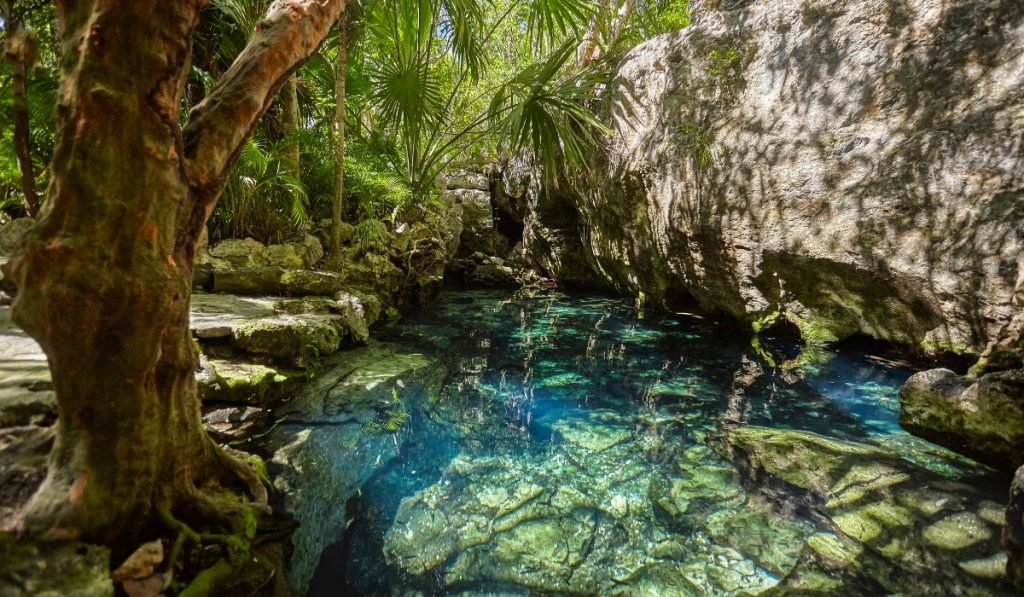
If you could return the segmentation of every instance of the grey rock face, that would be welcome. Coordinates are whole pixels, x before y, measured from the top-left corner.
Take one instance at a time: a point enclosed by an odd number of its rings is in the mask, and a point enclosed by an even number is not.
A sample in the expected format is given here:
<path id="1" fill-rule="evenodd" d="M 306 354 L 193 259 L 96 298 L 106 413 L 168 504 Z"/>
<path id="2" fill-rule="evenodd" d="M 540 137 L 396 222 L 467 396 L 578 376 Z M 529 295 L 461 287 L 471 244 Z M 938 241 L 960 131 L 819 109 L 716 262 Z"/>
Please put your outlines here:
<path id="1" fill-rule="evenodd" d="M 442 199 L 448 203 L 461 206 L 463 227 L 459 245 L 459 252 L 466 255 L 479 251 L 491 255 L 504 255 L 510 247 L 509 241 L 495 229 L 490 192 L 472 189 L 452 189 L 445 192 Z"/>
<path id="2" fill-rule="evenodd" d="M 617 66 L 605 96 L 611 136 L 591 172 L 559 186 L 579 215 L 580 238 L 591 269 L 621 290 L 664 300 L 689 294 L 705 307 L 728 313 L 755 326 L 780 316 L 795 322 L 809 339 L 827 341 L 858 333 L 928 348 L 980 349 L 1011 316 L 1010 301 L 1024 254 L 1024 3 L 974 0 L 822 0 L 814 2 L 695 2 L 693 25 L 684 31 L 655 38 L 633 49 Z M 544 262 L 543 241 L 529 248 Z"/>
<path id="3" fill-rule="evenodd" d="M 18 218 L 0 226 L 0 255 L 9 255 L 15 250 L 28 230 L 32 228 L 35 224 L 35 220 L 31 218 Z"/>
<path id="4" fill-rule="evenodd" d="M 572 197 L 559 190 L 544 186 L 537 170 L 529 156 L 519 156 L 511 159 L 506 163 L 502 173 L 502 181 L 495 198 L 499 205 L 506 205 L 505 211 L 520 216 L 516 219 L 524 225 L 522 243 L 530 261 L 536 264 L 544 274 L 565 285 L 576 287 L 594 287 L 607 286 L 609 282 L 596 274 L 590 260 L 590 253 L 584 242 L 586 234 L 584 223 Z"/>

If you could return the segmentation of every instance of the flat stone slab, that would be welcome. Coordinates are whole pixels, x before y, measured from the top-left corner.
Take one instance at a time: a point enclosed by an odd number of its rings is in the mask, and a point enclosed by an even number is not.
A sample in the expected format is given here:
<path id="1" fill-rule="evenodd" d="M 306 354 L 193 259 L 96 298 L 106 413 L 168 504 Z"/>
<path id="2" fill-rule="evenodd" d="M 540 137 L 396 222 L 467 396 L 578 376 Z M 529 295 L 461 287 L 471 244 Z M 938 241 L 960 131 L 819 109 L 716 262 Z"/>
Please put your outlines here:
<path id="1" fill-rule="evenodd" d="M 193 295 L 191 303 L 191 328 L 194 335 L 201 339 L 231 338 L 234 329 L 247 322 L 277 316 L 274 306 L 278 299 L 273 297 L 247 297 L 219 294 L 197 294 Z"/>
<path id="2" fill-rule="evenodd" d="M 197 293 L 192 296 L 191 328 L 195 336 L 201 340 L 228 339 L 237 349 L 249 354 L 265 356 L 299 366 L 305 366 L 318 359 L 336 352 L 346 337 L 362 343 L 369 337 L 370 314 L 358 297 L 340 292 L 334 298 L 314 297 L 293 299 L 274 297 L 247 297 L 231 295 Z"/>
<path id="3" fill-rule="evenodd" d="M 46 357 L 38 343 L 31 338 L 14 323 L 11 317 L 11 307 L 5 306 L 0 308 L 0 362 L 7 361 L 27 361 L 46 362 Z"/>
<path id="4" fill-rule="evenodd" d="M 56 402 L 52 387 L 51 379 L 45 355 L 37 342 L 25 334 L 11 319 L 11 308 L 0 306 L 0 428 L 37 424 L 56 417 Z"/>

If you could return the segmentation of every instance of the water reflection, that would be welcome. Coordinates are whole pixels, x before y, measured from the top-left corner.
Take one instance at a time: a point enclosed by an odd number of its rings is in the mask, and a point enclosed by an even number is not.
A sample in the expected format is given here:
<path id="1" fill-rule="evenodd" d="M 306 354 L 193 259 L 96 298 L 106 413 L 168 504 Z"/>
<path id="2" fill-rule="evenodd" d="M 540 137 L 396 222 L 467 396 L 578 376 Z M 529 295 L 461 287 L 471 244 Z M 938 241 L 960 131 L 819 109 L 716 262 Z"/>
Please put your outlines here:
<path id="1" fill-rule="evenodd" d="M 991 480 L 977 465 L 900 431 L 896 390 L 912 371 L 880 364 L 862 355 L 804 349 L 787 342 L 758 340 L 697 317 L 637 317 L 636 307 L 614 299 L 553 295 L 510 297 L 488 292 L 451 292 L 425 313 L 407 318 L 388 333 L 388 340 L 416 347 L 446 363 L 448 376 L 438 399 L 419 405 L 402 437 L 402 457 L 371 480 L 353 505 L 356 519 L 342 545 L 324 557 L 313 594 L 364 593 L 572 593 L 729 594 L 766 589 L 806 567 L 807 546 L 851 539 L 814 508 L 786 508 L 787 519 L 761 488 L 751 486 L 748 470 L 719 445 L 735 430 L 799 430 L 858 444 L 826 444 L 828 450 L 870 444 L 942 476 L 983 486 Z M 981 554 L 998 550 L 996 537 L 973 542 Z M 794 436 L 805 449 L 818 436 Z M 971 494 L 959 502 L 981 502 L 981 494 Z M 919 542 L 920 530 L 904 541 Z M 877 566 L 902 566 L 887 560 Z"/>

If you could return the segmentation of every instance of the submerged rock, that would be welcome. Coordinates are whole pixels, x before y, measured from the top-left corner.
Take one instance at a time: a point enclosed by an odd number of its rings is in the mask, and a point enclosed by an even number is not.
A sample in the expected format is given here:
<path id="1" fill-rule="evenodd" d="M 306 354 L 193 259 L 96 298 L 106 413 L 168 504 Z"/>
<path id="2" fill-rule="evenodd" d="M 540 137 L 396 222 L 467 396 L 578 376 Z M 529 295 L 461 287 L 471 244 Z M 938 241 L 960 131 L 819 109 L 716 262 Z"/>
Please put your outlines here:
<path id="1" fill-rule="evenodd" d="M 836 589 L 843 587 L 888 592 L 920 592 L 924 586 L 933 594 L 957 594 L 982 585 L 998 591 L 1005 580 L 1004 573 L 992 578 L 991 567 L 978 565 L 978 561 L 998 557 L 999 547 L 995 540 L 1000 530 L 975 488 L 952 482 L 912 464 L 883 449 L 871 445 L 828 438 L 810 432 L 754 427 L 731 429 L 724 435 L 724 449 L 740 470 L 747 486 L 774 501 L 779 510 L 819 517 L 831 532 L 820 536 L 802 553 L 799 564 L 783 585 L 795 590 L 810 587 L 826 576 Z"/>
<path id="2" fill-rule="evenodd" d="M 790 570 L 811 527 L 802 522 L 776 521 L 751 534 L 750 527 L 769 519 L 770 513 L 742 507 L 745 497 L 736 474 L 708 450 L 690 450 L 668 466 L 654 466 L 644 459 L 635 419 L 612 411 L 554 411 L 536 423 L 554 434 L 551 450 L 483 456 L 466 449 L 451 461 L 438 482 L 403 500 L 384 540 L 384 553 L 389 562 L 409 578 L 440 578 L 446 590 L 455 591 L 462 587 L 492 588 L 513 586 L 528 592 L 584 594 L 718 594 L 762 590 L 775 584 L 774 573 Z"/>
<path id="3" fill-rule="evenodd" d="M 288 583 L 295 592 L 304 593 L 325 548 L 340 539 L 349 522 L 345 505 L 369 477 L 397 455 L 400 443 L 396 437 L 419 402 L 436 393 L 445 370 L 439 364 L 419 354 L 404 354 L 391 345 L 372 343 L 366 347 L 339 354 L 325 362 L 323 372 L 280 412 L 286 418 L 268 437 L 266 448 L 272 455 L 268 462 L 268 470 L 283 502 L 275 509 L 295 518 L 301 525 L 292 535 L 293 552 L 290 561 Z M 393 429 L 388 423 L 401 420 Z"/>

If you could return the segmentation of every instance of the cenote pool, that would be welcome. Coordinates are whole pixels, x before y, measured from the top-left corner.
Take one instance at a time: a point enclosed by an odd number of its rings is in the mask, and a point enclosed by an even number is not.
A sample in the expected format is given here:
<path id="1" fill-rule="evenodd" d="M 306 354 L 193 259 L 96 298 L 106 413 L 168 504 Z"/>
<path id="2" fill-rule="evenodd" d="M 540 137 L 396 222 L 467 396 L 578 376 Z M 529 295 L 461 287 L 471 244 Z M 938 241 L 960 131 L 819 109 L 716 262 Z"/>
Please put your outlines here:
<path id="1" fill-rule="evenodd" d="M 529 594 L 732 595 L 763 592 L 826 591 L 838 594 L 1006 594 L 999 577 L 1005 562 L 999 544 L 1007 481 L 976 464 L 900 431 L 897 389 L 913 371 L 857 352 L 807 350 L 783 340 L 761 340 L 697 316 L 644 314 L 626 300 L 552 293 L 529 296 L 479 291 L 448 291 L 423 312 L 405 319 L 381 337 L 443 362 L 447 372 L 442 387 L 389 412 L 373 433 L 393 434 L 399 455 L 376 473 L 347 505 L 351 521 L 342 540 L 322 555 L 310 595 L 525 595 Z"/>

